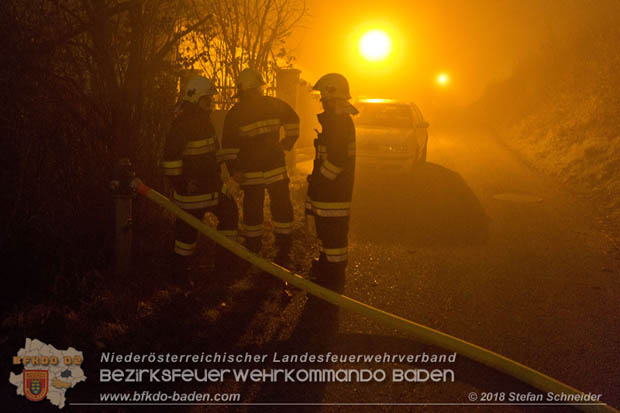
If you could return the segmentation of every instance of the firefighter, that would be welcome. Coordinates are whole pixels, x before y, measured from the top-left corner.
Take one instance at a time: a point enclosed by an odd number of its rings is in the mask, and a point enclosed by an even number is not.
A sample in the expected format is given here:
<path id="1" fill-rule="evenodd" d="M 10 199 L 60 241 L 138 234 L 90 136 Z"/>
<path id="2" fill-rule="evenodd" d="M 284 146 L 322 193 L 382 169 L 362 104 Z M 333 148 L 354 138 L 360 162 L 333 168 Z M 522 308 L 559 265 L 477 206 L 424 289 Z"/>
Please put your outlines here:
<path id="1" fill-rule="evenodd" d="M 358 113 L 355 107 L 348 102 L 350 98 L 348 83 L 344 76 L 336 73 L 329 73 L 320 78 L 312 89 L 320 92 L 324 112 L 317 116 L 322 129 L 315 141 L 316 154 L 312 174 L 307 177 L 309 182 L 306 203 L 306 216 L 310 224 L 315 228 L 320 244 L 320 256 L 318 261 L 314 261 L 311 270 L 311 277 L 324 286 L 340 293 L 344 292 L 344 280 L 348 257 L 348 237 L 349 219 L 353 188 L 355 163 L 355 128 L 351 116 Z"/>
<path id="2" fill-rule="evenodd" d="M 165 174 L 171 181 L 174 189 L 173 200 L 179 207 L 200 219 L 209 211 L 218 217 L 217 230 L 235 241 L 237 237 L 238 211 L 235 201 L 222 191 L 223 186 L 220 174 L 220 166 L 216 158 L 219 145 L 210 117 L 213 95 L 217 94 L 213 82 L 203 76 L 195 76 L 189 80 L 182 96 L 182 101 L 166 139 L 162 166 Z M 188 257 L 193 255 L 195 251 L 198 231 L 178 218 L 175 223 L 176 237 L 174 248 L 176 281 L 186 288 L 189 284 L 187 263 Z M 233 258 L 231 253 L 218 245 L 216 252 L 216 270 L 226 268 Z"/>
<path id="3" fill-rule="evenodd" d="M 230 110 L 226 116 L 223 130 L 221 159 L 225 161 L 234 180 L 238 182 L 244 194 L 242 231 L 248 249 L 256 253 L 261 249 L 263 229 L 263 213 L 265 188 L 269 194 L 273 228 L 278 249 L 276 262 L 288 267 L 293 219 L 293 210 L 289 190 L 289 179 L 286 167 L 284 151 L 290 151 L 299 136 L 299 118 L 291 106 L 280 99 L 263 95 L 264 82 L 260 74 L 254 69 L 245 69 L 239 75 L 237 85 L 239 101 Z M 284 128 L 284 138 L 280 139 L 280 128 Z"/>

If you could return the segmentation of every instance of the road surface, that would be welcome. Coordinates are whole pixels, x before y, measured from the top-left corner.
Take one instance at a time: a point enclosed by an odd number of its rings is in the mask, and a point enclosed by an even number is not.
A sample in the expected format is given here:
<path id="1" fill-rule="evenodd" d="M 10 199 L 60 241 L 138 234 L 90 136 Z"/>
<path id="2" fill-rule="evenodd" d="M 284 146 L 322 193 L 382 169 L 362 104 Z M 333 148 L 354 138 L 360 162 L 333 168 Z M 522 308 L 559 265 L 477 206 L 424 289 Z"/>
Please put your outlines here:
<path id="1" fill-rule="evenodd" d="M 553 181 L 530 168 L 487 133 L 445 132 L 430 134 L 427 164 L 410 176 L 383 176 L 358 171 L 354 199 L 350 236 L 350 259 L 345 294 L 355 299 L 490 349 L 538 370 L 588 393 L 602 394 L 602 400 L 617 408 L 620 404 L 620 253 L 593 224 L 596 220 L 590 208 Z M 205 386 L 204 391 L 239 391 L 244 403 L 318 403 L 303 409 L 318 411 L 391 411 L 395 409 L 418 411 L 567 411 L 568 407 L 488 405 L 457 406 L 487 392 L 497 396 L 537 391 L 501 374 L 457 355 L 456 363 L 406 365 L 401 363 L 265 364 L 250 364 L 242 367 L 380 369 L 432 368 L 454 369 L 455 382 L 393 383 L 390 376 L 385 382 L 312 384 L 304 383 L 239 384 L 229 383 Z M 222 314 L 222 325 L 234 326 L 235 334 L 223 328 L 209 348 L 214 351 L 291 354 L 311 353 L 358 354 L 444 354 L 440 349 L 423 345 L 401 333 L 384 327 L 355 314 L 339 313 L 328 306 L 306 301 L 306 294 L 298 294 L 291 300 L 264 300 L 258 309 Z M 281 410 L 284 406 L 246 405 L 244 411 Z M 227 406 L 194 406 L 190 411 L 227 410 Z M 336 406 L 331 403 L 358 403 L 354 406 Z M 249 286 L 232 285 L 240 291 L 249 290 Z M 308 162 L 299 165 L 301 171 L 310 167 Z"/>

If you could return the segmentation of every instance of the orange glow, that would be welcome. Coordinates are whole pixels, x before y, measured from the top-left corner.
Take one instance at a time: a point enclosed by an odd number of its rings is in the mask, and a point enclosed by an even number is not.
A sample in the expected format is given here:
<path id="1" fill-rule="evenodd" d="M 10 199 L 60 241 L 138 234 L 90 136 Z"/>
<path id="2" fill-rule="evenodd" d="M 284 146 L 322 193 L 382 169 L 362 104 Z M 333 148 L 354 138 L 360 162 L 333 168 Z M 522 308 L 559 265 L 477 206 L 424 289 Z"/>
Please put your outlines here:
<path id="1" fill-rule="evenodd" d="M 361 102 L 374 103 L 381 103 L 388 102 L 391 100 L 387 99 L 374 98 L 370 99 L 360 99 Z"/>
<path id="2" fill-rule="evenodd" d="M 370 61 L 378 61 L 386 59 L 390 55 L 392 47 L 392 42 L 389 36 L 383 30 L 371 30 L 362 36 L 359 42 L 359 51 L 364 58 Z"/>
<path id="3" fill-rule="evenodd" d="M 437 84 L 443 87 L 443 86 L 447 86 L 450 82 L 450 78 L 448 74 L 444 73 L 441 73 L 437 75 L 436 80 Z"/>
<path id="4" fill-rule="evenodd" d="M 468 105 L 477 100 L 488 85 L 509 77 L 515 63 L 537 51 L 544 45 L 550 29 L 543 15 L 557 16 L 557 38 L 567 38 L 583 28 L 588 30 L 597 15 L 607 8 L 600 6 L 587 8 L 590 20 L 581 18 L 577 11 L 578 7 L 561 7 L 562 2 L 533 2 L 478 0 L 467 2 L 427 0 L 413 1 L 409 0 L 344 2 L 316 0 L 307 2 L 311 18 L 294 33 L 286 44 L 296 58 L 296 67 L 302 70 L 302 78 L 316 80 L 325 73 L 338 72 L 348 79 L 352 96 L 383 97 L 415 102 L 429 113 L 436 108 L 441 111 L 453 104 Z M 383 60 L 370 60 L 365 57 L 360 47 L 361 40 L 366 34 L 376 30 L 386 33 L 391 43 L 391 51 Z M 447 75 L 446 81 L 436 79 L 441 72 Z M 437 93 L 441 93 L 441 98 L 448 101 L 437 100 Z"/>

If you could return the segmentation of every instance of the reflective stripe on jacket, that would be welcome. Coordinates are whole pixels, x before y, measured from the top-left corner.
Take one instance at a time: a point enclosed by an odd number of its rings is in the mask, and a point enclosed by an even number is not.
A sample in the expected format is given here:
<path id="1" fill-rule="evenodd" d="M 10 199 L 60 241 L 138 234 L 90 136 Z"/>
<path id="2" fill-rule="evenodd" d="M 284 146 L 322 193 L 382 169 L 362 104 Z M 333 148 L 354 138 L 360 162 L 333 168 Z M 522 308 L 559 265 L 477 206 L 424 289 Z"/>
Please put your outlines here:
<path id="1" fill-rule="evenodd" d="M 216 156 L 219 147 L 214 128 L 210 120 L 209 113 L 199 108 L 197 104 L 184 102 L 180 113 L 174 120 L 167 136 L 164 148 L 164 155 L 161 164 L 164 174 L 171 177 L 175 192 L 175 200 L 181 207 L 186 206 L 190 209 L 213 206 L 217 204 L 217 197 L 222 185 L 219 166 Z M 206 200 L 207 195 L 212 197 Z"/>
<path id="2" fill-rule="evenodd" d="M 278 180 L 287 178 L 283 147 L 288 150 L 292 148 L 299 135 L 299 118 L 291 106 L 279 99 L 267 96 L 248 96 L 243 98 L 229 110 L 225 118 L 222 141 L 222 148 L 218 153 L 218 158 L 226 163 L 230 173 L 241 172 L 244 177 L 243 185 L 257 185 L 273 183 Z M 280 131 L 282 127 L 284 131 L 284 139 L 280 143 Z"/>
<path id="3" fill-rule="evenodd" d="M 322 127 L 322 131 L 315 140 L 316 156 L 308 190 L 308 199 L 306 205 L 306 209 L 312 209 L 313 213 L 320 216 L 329 217 L 348 216 L 350 207 L 353 188 L 355 168 L 355 128 L 350 115 L 346 114 L 336 114 L 324 112 L 318 115 L 318 119 Z"/>

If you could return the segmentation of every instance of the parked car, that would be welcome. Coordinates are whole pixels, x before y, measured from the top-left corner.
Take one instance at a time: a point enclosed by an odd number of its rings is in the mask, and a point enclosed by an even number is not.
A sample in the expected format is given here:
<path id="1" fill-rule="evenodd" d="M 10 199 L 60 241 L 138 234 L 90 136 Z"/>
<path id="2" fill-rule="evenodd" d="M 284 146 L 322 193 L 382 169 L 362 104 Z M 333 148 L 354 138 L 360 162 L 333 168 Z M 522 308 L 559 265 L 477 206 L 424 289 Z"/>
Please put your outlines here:
<path id="1" fill-rule="evenodd" d="M 426 162 L 429 124 L 425 121 L 421 112 L 415 104 L 395 100 L 383 99 L 361 99 L 354 104 L 360 113 L 354 117 L 356 128 L 356 165 L 361 168 L 372 168 L 387 172 L 407 172 Z"/>

